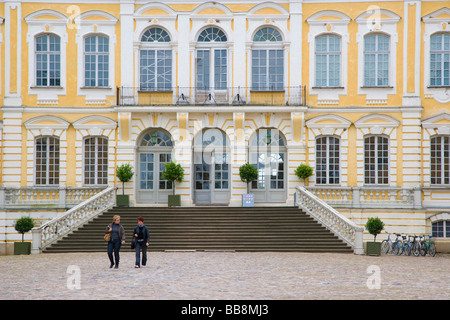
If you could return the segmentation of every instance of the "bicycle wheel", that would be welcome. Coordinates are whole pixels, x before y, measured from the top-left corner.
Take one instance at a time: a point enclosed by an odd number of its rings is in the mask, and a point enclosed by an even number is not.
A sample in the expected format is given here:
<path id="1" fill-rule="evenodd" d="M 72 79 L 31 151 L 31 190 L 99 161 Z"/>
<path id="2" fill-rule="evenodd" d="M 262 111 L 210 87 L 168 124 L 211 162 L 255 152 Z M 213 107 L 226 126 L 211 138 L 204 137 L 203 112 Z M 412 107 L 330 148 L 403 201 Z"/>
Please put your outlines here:
<path id="1" fill-rule="evenodd" d="M 397 255 L 401 255 L 402 251 L 402 246 L 401 242 L 395 242 L 393 245 L 393 253 Z"/>
<path id="2" fill-rule="evenodd" d="M 417 243 L 414 243 L 413 247 L 413 251 L 412 251 L 414 255 L 415 256 L 419 256 L 420 254 L 420 244 L 416 242 Z"/>
<path id="3" fill-rule="evenodd" d="M 427 252 L 427 246 L 425 242 L 422 242 L 420 245 L 420 254 L 421 256 L 425 256 Z"/>
<path id="4" fill-rule="evenodd" d="M 385 254 L 384 255 L 388 254 L 389 248 L 389 242 L 387 240 L 383 240 L 381 244 L 381 254 Z"/>
<path id="5" fill-rule="evenodd" d="M 434 243 L 430 243 L 430 245 L 429 252 L 430 256 L 434 257 L 436 254 L 436 245 Z"/>
<path id="6" fill-rule="evenodd" d="M 411 254 L 412 249 L 410 244 L 409 243 L 405 243 L 404 246 L 404 251 L 403 251 L 406 256 L 410 256 Z"/>

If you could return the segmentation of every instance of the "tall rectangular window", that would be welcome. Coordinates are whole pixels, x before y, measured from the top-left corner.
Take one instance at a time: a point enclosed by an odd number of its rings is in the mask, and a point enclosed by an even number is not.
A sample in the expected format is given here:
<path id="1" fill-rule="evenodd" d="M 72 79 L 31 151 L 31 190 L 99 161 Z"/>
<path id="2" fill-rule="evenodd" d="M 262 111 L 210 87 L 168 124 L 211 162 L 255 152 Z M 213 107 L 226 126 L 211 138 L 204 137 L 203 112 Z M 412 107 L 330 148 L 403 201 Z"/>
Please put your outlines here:
<path id="1" fill-rule="evenodd" d="M 364 37 L 364 86 L 388 86 L 389 84 L 389 37 L 381 34 L 371 34 Z"/>
<path id="2" fill-rule="evenodd" d="M 431 152 L 430 156 L 431 166 L 431 184 L 440 185 L 444 184 L 446 185 L 450 184 L 450 136 L 439 136 L 431 138 Z"/>
<path id="3" fill-rule="evenodd" d="M 320 137 L 316 139 L 316 184 L 339 184 L 340 182 L 339 178 L 340 166 L 340 142 L 338 138 L 334 137 Z"/>
<path id="4" fill-rule="evenodd" d="M 85 84 L 86 87 L 107 87 L 109 84 L 109 40 L 107 37 L 99 36 L 92 36 L 85 38 L 84 48 Z"/>
<path id="5" fill-rule="evenodd" d="M 265 91 L 276 91 L 283 90 L 284 64 L 284 54 L 283 50 L 252 50 L 252 90 Z"/>
<path id="6" fill-rule="evenodd" d="M 59 185 L 59 168 L 60 158 L 59 139 L 55 137 L 38 137 L 35 141 L 35 185 Z"/>
<path id="7" fill-rule="evenodd" d="M 431 36 L 430 59 L 430 86 L 450 86 L 450 33 L 442 33 Z"/>
<path id="8" fill-rule="evenodd" d="M 316 76 L 316 87 L 336 87 L 340 86 L 340 71 L 341 49 L 341 41 L 340 37 L 332 35 L 324 35 L 316 38 L 316 46 L 315 51 L 316 57 L 316 68 L 315 72 Z"/>
<path id="9" fill-rule="evenodd" d="M 149 50 L 145 49 L 140 51 L 140 90 L 145 91 L 168 91 L 172 90 L 172 50 Z"/>
<path id="10" fill-rule="evenodd" d="M 106 185 L 108 182 L 108 139 L 101 137 L 89 137 L 84 140 L 84 184 L 89 185 Z"/>
<path id="11" fill-rule="evenodd" d="M 364 139 L 364 168 L 365 184 L 389 184 L 389 140 L 387 137 L 379 136 L 369 136 Z"/>
<path id="12" fill-rule="evenodd" d="M 61 56 L 60 39 L 58 36 L 50 35 L 43 35 L 36 38 L 36 86 L 42 86 L 53 87 L 61 85 L 61 69 L 60 54 Z"/>

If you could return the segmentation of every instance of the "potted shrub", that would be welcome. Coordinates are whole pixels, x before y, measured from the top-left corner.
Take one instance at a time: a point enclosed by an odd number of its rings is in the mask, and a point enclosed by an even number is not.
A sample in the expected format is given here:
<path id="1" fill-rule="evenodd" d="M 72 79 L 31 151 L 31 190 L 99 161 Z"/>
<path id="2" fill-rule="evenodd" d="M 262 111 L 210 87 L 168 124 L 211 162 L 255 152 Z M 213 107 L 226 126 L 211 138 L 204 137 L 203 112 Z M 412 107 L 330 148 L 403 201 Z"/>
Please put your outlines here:
<path id="1" fill-rule="evenodd" d="M 307 178 L 309 178 L 313 173 L 313 168 L 305 164 L 300 164 L 295 170 L 294 172 L 297 177 L 301 179 L 303 179 L 303 184 L 305 184 Z"/>
<path id="2" fill-rule="evenodd" d="M 184 177 L 184 170 L 181 166 L 180 164 L 177 164 L 172 161 L 170 163 L 166 163 L 165 166 L 165 170 L 162 174 L 162 178 L 172 183 L 172 185 L 173 195 L 169 195 L 168 198 L 168 206 L 180 206 L 181 204 L 180 195 L 175 195 L 175 182 L 182 182 Z"/>
<path id="3" fill-rule="evenodd" d="M 365 226 L 369 233 L 373 235 L 374 235 L 374 241 L 372 242 L 367 242 L 366 250 L 366 254 L 369 255 L 380 255 L 381 253 L 381 242 L 376 242 L 376 237 L 384 228 L 384 223 L 377 217 L 373 218 L 369 218 Z"/>
<path id="4" fill-rule="evenodd" d="M 239 173 L 241 180 L 247 184 L 247 193 L 243 195 L 243 206 L 253 206 L 254 204 L 254 195 L 249 193 L 249 183 L 258 179 L 258 172 L 256 168 L 251 164 L 247 162 L 246 164 L 242 165 L 239 169 Z"/>
<path id="5" fill-rule="evenodd" d="M 24 242 L 24 235 L 25 233 L 30 231 L 35 225 L 34 221 L 32 218 L 28 217 L 23 217 L 19 219 L 18 219 L 15 224 L 15 230 L 22 234 L 22 242 L 15 242 L 14 245 L 14 253 L 15 255 L 26 254 L 30 254 L 31 252 L 31 242 Z"/>
<path id="6" fill-rule="evenodd" d="M 121 195 L 117 195 L 116 198 L 117 206 L 129 206 L 129 195 L 125 195 L 124 192 L 124 186 L 125 182 L 127 182 L 131 180 L 134 174 L 132 166 L 128 163 L 120 165 L 116 169 L 116 175 L 119 180 L 123 183 L 123 194 Z"/>

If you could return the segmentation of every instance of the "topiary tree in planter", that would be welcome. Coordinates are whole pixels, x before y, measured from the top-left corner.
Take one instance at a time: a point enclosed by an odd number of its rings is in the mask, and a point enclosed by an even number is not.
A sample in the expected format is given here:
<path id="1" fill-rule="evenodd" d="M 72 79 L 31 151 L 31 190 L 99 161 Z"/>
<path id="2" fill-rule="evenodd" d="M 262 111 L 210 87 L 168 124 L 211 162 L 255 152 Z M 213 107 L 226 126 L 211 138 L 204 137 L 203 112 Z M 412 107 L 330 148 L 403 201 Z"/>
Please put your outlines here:
<path id="1" fill-rule="evenodd" d="M 300 164 L 295 170 L 294 172 L 297 177 L 301 179 L 305 182 L 307 178 L 309 178 L 313 173 L 313 168 L 305 164 Z"/>
<path id="2" fill-rule="evenodd" d="M 180 197 L 180 195 L 175 195 L 175 182 L 182 182 L 184 178 L 184 170 L 181 166 L 180 164 L 176 164 L 175 162 L 171 161 L 170 163 L 166 163 L 165 166 L 165 170 L 162 174 L 162 178 L 172 183 L 173 194 L 172 196 L 168 195 L 168 205 L 171 206 L 180 206 L 181 202 Z"/>
<path id="3" fill-rule="evenodd" d="M 378 217 L 372 218 L 373 217 L 369 218 L 365 226 L 369 233 L 373 235 L 374 235 L 374 241 L 372 242 L 367 242 L 366 253 L 368 255 L 380 255 L 381 253 L 381 244 L 380 242 L 376 242 L 376 237 L 384 228 L 384 224 Z"/>
<path id="4" fill-rule="evenodd" d="M 29 242 L 24 243 L 24 234 L 30 231 L 35 225 L 35 223 L 33 219 L 29 217 L 23 217 L 19 219 L 18 219 L 15 224 L 14 226 L 16 231 L 17 231 L 22 234 L 22 242 L 20 243 L 15 242 L 14 245 L 14 254 L 30 254 L 31 250 L 31 243 Z"/>
<path id="5" fill-rule="evenodd" d="M 374 235 L 374 242 L 376 241 L 376 237 L 384 228 L 384 223 L 377 217 L 373 218 L 368 218 L 368 220 L 365 226 L 369 233 L 373 235 Z"/>
<path id="6" fill-rule="evenodd" d="M 256 168 L 251 164 L 247 162 L 246 164 L 242 165 L 239 169 L 239 174 L 242 181 L 247 183 L 247 193 L 249 193 L 249 183 L 253 181 L 256 181 L 258 177 L 258 172 Z"/>
<path id="7" fill-rule="evenodd" d="M 128 163 L 126 163 L 121 165 L 116 168 L 116 175 L 119 180 L 123 183 L 123 195 L 117 195 L 117 205 L 120 206 L 128 206 L 129 204 L 129 196 L 124 194 L 124 186 L 125 182 L 129 182 L 132 178 L 134 174 L 133 169 L 133 167 Z"/>

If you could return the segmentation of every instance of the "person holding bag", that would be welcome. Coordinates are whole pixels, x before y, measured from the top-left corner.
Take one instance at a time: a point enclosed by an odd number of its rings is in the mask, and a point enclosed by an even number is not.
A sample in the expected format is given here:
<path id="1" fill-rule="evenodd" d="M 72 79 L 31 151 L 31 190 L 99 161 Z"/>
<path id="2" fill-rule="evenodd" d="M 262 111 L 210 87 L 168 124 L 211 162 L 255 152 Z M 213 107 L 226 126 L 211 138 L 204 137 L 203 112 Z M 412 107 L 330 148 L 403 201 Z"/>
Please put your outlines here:
<path id="1" fill-rule="evenodd" d="M 120 248 L 122 244 L 125 244 L 125 232 L 124 228 L 120 222 L 120 216 L 114 215 L 112 223 L 107 226 L 105 234 L 110 234 L 110 239 L 108 242 L 107 251 L 110 262 L 110 268 L 115 267 L 116 270 L 119 265 L 120 256 L 119 255 Z M 114 252 L 114 257 L 112 256 Z"/>
<path id="2" fill-rule="evenodd" d="M 134 239 L 135 243 L 136 259 L 135 268 L 140 268 L 140 252 L 142 249 L 142 266 L 145 266 L 147 261 L 147 248 L 149 245 L 149 233 L 148 229 L 144 224 L 144 218 L 141 216 L 137 218 L 138 224 L 139 225 L 134 228 Z"/>

